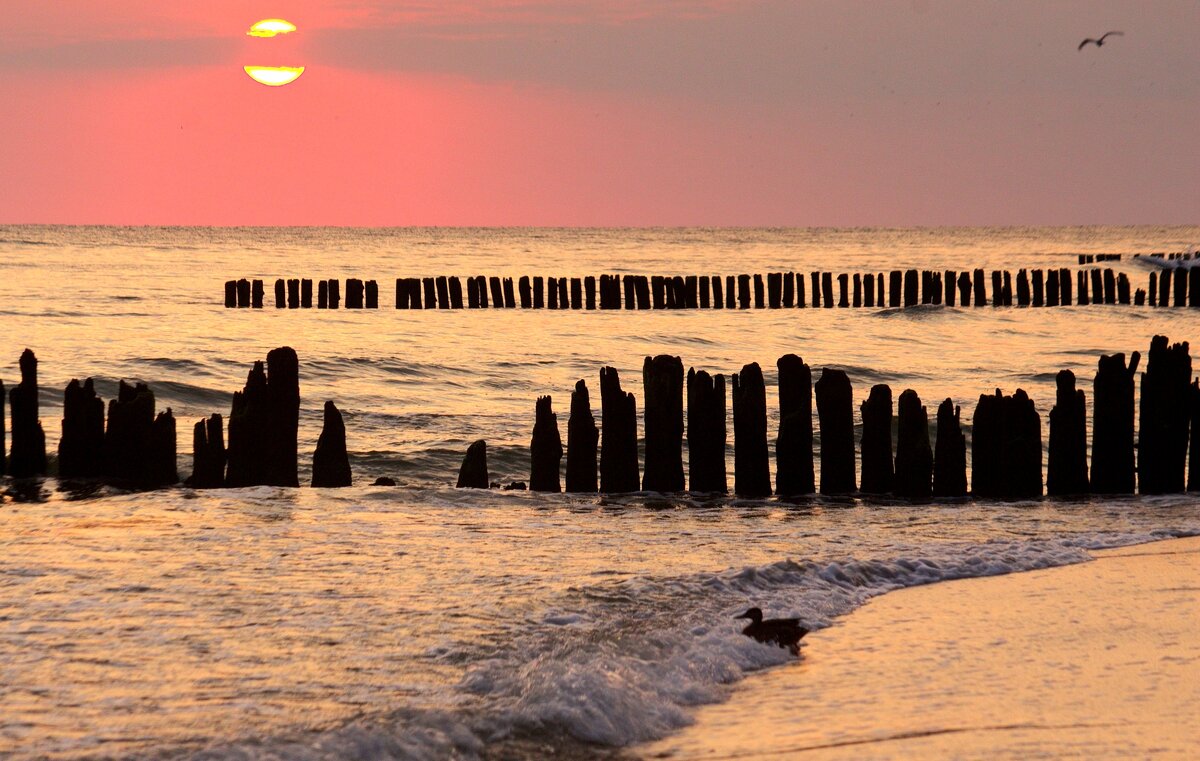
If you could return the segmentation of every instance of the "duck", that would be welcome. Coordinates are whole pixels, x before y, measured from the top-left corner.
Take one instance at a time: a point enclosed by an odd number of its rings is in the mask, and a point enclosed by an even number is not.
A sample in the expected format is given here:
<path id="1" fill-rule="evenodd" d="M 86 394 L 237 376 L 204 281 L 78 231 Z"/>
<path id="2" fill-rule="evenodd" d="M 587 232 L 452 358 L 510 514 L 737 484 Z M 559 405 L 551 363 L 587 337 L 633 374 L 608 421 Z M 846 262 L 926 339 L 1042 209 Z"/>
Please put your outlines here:
<path id="1" fill-rule="evenodd" d="M 802 626 L 798 618 L 776 619 L 763 619 L 763 614 L 760 608 L 752 607 L 744 613 L 734 617 L 736 619 L 747 619 L 752 622 L 741 631 L 744 635 L 762 643 L 773 644 L 790 651 L 792 655 L 799 655 L 799 642 L 810 630 Z"/>

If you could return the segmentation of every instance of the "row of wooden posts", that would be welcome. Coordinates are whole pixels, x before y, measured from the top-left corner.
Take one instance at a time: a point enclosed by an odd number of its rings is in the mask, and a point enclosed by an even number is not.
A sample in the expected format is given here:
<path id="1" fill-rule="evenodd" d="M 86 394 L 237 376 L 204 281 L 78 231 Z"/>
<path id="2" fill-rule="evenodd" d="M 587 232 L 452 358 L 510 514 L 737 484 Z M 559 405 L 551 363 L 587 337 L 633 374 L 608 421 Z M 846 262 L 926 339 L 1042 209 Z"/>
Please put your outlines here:
<path id="1" fill-rule="evenodd" d="M 466 278 L 465 301 L 462 279 L 452 276 L 396 279 L 396 309 L 462 309 L 511 308 L 595 310 L 799 308 L 908 307 L 922 304 L 955 306 L 1042 307 L 1100 304 L 1200 307 L 1200 267 L 1149 272 L 1147 286 L 1132 292 L 1128 275 L 1107 268 L 1069 269 L 1002 271 L 891 271 L 885 279 L 884 273 L 849 274 L 776 272 L 765 275 L 685 276 L 603 275 L 597 277 L 531 277 L 509 278 L 477 276 Z M 379 309 L 377 280 L 346 279 L 344 304 L 339 279 L 316 281 L 316 309 Z M 313 279 L 278 279 L 274 287 L 275 308 L 314 308 Z M 264 281 L 242 279 L 225 282 L 226 308 L 263 308 Z"/>
<path id="2" fill-rule="evenodd" d="M 861 405 L 860 471 L 856 473 L 853 391 L 849 377 L 841 370 L 825 368 L 814 385 L 810 367 L 792 353 L 778 360 L 779 426 L 775 441 L 775 484 L 770 478 L 766 388 L 760 366 L 753 362 L 731 377 L 731 394 L 727 396 L 724 376 L 691 369 L 686 374 L 686 430 L 684 412 L 685 377 L 681 358 L 664 354 L 644 359 L 644 459 L 640 479 L 635 398 L 621 387 L 617 371 L 607 366 L 599 372 L 602 426 L 597 428 L 586 383 L 580 379 L 572 395 L 567 431 L 565 491 L 581 493 L 665 492 L 726 493 L 726 403 L 733 398 L 734 494 L 746 497 L 865 494 L 891 495 L 914 500 L 968 496 L 966 445 L 958 408 L 947 398 L 937 408 L 935 444 L 931 445 L 927 410 L 915 390 L 902 392 L 895 415 L 891 388 L 876 384 Z M 1157 494 L 1200 490 L 1200 382 L 1192 382 L 1188 343 L 1171 345 L 1165 336 L 1154 337 L 1141 381 L 1140 422 L 1135 445 L 1135 378 L 1141 354 L 1101 356 L 1093 383 L 1091 467 L 1089 473 L 1085 394 L 1069 369 L 1058 373 L 1056 402 L 1049 414 L 1049 447 L 1045 489 L 1043 485 L 1041 417 L 1026 392 L 981 394 L 972 417 L 970 494 L 976 497 L 1033 499 L 1044 495 Z M 558 493 L 564 450 L 550 396 L 536 400 L 529 489 Z M 460 488 L 489 488 L 486 442 L 477 440 L 468 450 L 457 481 Z M 815 467 L 812 405 L 814 389 L 819 432 L 819 480 Z M 686 434 L 690 480 L 685 484 L 683 441 Z"/>
<path id="3" fill-rule="evenodd" d="M 947 398 L 937 408 L 935 445 L 931 445 L 927 411 L 915 390 L 904 390 L 895 416 L 890 387 L 876 384 L 861 407 L 860 473 L 856 469 L 852 384 L 844 371 L 826 367 L 814 384 L 809 366 L 791 353 L 778 361 L 779 428 L 775 441 L 776 475 L 774 489 L 770 480 L 766 390 L 762 370 L 755 362 L 730 377 L 734 430 L 734 494 L 749 497 L 866 493 L 917 499 L 967 496 L 966 441 L 958 408 Z M 561 492 L 561 461 L 566 454 L 566 492 L 617 493 L 640 491 L 726 493 L 727 396 L 724 376 L 689 369 L 686 384 L 689 481 L 685 484 L 683 458 L 685 376 L 679 356 L 646 357 L 643 367 L 645 463 L 639 468 L 636 401 L 610 366 L 600 370 L 601 426 L 595 423 L 586 382 L 579 380 L 572 395 L 565 451 L 549 395 L 536 400 L 529 489 Z M 1089 473 L 1085 395 L 1068 369 L 1058 373 L 1056 404 L 1049 414 L 1049 452 L 1045 491 L 1051 495 L 1165 493 L 1200 490 L 1200 382 L 1193 382 L 1189 346 L 1154 337 L 1141 381 L 1140 422 L 1135 445 L 1135 380 L 1140 354 L 1101 356 L 1093 383 L 1091 464 Z M 241 391 L 234 393 L 227 439 L 221 414 L 196 422 L 193 431 L 193 472 L 187 483 L 196 488 L 298 485 L 299 362 L 294 350 L 283 346 L 254 364 Z M 170 409 L 156 414 L 153 392 L 144 384 L 120 383 L 118 395 L 106 408 L 90 380 L 72 380 L 65 390 L 58 468 L 60 480 L 97 479 L 144 489 L 177 484 L 175 420 Z M 981 394 L 972 418 L 970 493 L 977 497 L 1036 498 L 1043 494 L 1041 417 L 1026 392 Z M 11 390 L 12 450 L 5 459 L 3 387 L 0 383 L 0 473 L 26 479 L 47 473 L 45 439 L 38 413 L 37 359 L 28 349 L 20 356 L 21 382 Z M 352 481 L 343 418 L 333 402 L 324 403 L 324 425 L 313 456 L 312 486 L 349 486 Z M 471 445 L 459 474 L 458 487 L 489 488 L 485 442 Z M 812 413 L 815 389 L 821 470 L 817 481 Z"/>
<path id="4" fill-rule="evenodd" d="M 234 393 L 226 443 L 223 419 L 218 413 L 196 423 L 193 430 L 193 475 L 186 482 L 197 489 L 262 485 L 298 486 L 299 363 L 295 350 L 284 346 L 270 352 L 265 363 L 256 361 L 242 390 Z M 100 481 L 136 488 L 158 488 L 178 484 L 176 422 L 171 409 L 156 414 L 154 394 L 146 384 L 131 385 L 120 380 L 118 395 L 105 406 L 91 379 L 71 381 L 65 389 L 57 474 L 62 481 Z M 48 473 L 45 439 L 38 410 L 37 358 L 26 348 L 20 359 L 21 381 L 8 395 L 12 409 L 12 454 L 5 458 L 4 393 L 0 382 L 0 472 L 18 479 L 39 477 Z M 332 401 L 324 404 L 324 427 L 314 452 L 312 486 L 350 486 L 351 475 L 342 416 Z"/>

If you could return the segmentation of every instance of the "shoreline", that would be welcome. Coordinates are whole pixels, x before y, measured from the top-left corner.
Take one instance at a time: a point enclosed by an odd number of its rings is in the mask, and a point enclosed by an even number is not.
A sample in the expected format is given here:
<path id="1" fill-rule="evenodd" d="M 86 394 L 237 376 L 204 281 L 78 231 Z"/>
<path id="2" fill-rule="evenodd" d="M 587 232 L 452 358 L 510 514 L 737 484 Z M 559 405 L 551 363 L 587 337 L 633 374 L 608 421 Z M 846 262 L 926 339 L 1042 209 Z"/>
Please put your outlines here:
<path id="1" fill-rule="evenodd" d="M 1200 605 L 1200 536 L 1092 552 L 1088 563 L 912 587 L 879 596 L 845 618 L 806 637 L 800 662 L 750 678 L 727 702 L 698 708 L 693 725 L 666 739 L 628 749 L 640 758 L 695 759 L 839 758 L 1088 757 L 1187 757 L 1200 747 L 1200 730 L 1193 721 L 1200 704 L 1200 635 L 1195 626 Z"/>

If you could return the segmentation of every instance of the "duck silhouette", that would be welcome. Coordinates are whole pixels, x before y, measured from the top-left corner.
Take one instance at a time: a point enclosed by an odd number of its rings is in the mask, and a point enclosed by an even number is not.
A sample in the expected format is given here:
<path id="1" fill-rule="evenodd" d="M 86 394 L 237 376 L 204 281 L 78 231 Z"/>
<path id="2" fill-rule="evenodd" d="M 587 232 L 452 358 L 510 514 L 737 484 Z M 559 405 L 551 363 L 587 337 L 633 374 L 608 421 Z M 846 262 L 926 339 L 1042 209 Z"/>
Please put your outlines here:
<path id="1" fill-rule="evenodd" d="M 734 617 L 738 619 L 748 619 L 752 622 L 741 631 L 744 635 L 762 643 L 773 644 L 788 650 L 794 655 L 799 655 L 799 641 L 808 633 L 808 629 L 800 625 L 800 620 L 796 618 L 778 619 L 763 619 L 763 614 L 760 608 L 752 607 L 742 614 Z"/>

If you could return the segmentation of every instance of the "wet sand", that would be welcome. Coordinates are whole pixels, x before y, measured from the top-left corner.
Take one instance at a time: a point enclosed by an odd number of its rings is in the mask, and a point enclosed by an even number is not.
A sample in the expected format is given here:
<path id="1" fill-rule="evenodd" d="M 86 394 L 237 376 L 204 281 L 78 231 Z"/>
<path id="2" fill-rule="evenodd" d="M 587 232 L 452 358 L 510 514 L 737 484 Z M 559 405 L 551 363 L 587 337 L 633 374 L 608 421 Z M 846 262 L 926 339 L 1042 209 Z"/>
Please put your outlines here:
<path id="1" fill-rule="evenodd" d="M 1097 560 L 1073 566 L 912 588 L 883 595 L 831 627 L 808 635 L 800 663 L 750 678 L 728 703 L 700 708 L 695 726 L 667 740 L 635 749 L 644 758 L 699 759 L 1068 758 L 1195 758 L 1200 748 L 1200 537 L 1094 553 Z"/>

